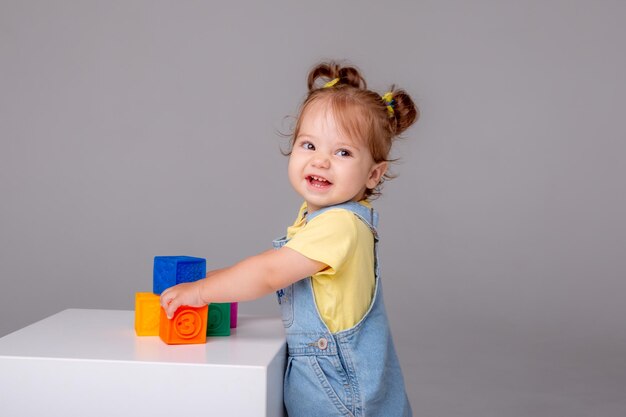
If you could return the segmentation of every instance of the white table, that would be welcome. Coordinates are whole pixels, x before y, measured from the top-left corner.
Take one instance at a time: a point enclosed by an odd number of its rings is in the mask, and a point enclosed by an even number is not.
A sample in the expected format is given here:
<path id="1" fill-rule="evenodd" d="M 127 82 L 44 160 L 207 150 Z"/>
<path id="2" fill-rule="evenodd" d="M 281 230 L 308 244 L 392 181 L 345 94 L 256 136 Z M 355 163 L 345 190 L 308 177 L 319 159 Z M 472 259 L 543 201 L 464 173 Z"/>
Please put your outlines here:
<path id="1" fill-rule="evenodd" d="M 131 416 L 135 417 L 152 416 L 283 416 L 282 384 L 285 361 L 285 336 L 280 318 L 247 316 L 239 316 L 238 328 L 228 337 L 209 337 L 206 344 L 190 345 L 166 345 L 157 337 L 136 337 L 134 330 L 134 311 L 69 309 L 19 330 L 0 339 L 0 416 Z"/>

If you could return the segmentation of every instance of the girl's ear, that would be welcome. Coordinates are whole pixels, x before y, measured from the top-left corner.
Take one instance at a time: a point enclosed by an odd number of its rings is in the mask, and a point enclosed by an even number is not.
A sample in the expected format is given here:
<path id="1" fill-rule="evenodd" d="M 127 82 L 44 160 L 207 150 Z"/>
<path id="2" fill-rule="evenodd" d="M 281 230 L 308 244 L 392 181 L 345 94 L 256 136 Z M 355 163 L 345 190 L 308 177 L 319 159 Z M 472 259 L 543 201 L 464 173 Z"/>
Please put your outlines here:
<path id="1" fill-rule="evenodd" d="M 383 176 L 386 172 L 388 167 L 388 162 L 384 161 L 374 165 L 371 169 L 366 184 L 366 188 L 370 189 L 374 189 L 380 182 Z"/>

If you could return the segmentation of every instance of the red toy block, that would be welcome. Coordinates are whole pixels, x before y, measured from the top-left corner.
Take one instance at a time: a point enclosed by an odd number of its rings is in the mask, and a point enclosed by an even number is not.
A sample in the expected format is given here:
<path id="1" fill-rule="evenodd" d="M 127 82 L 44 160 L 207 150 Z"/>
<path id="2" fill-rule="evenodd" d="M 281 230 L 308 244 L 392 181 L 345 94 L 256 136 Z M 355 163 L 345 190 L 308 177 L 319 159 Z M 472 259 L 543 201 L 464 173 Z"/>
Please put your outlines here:
<path id="1" fill-rule="evenodd" d="M 135 296 L 135 329 L 137 336 L 157 336 L 159 333 L 160 311 L 160 297 L 152 293 L 138 292 Z"/>
<path id="2" fill-rule="evenodd" d="M 179 307 L 171 320 L 167 318 L 165 310 L 161 307 L 159 336 L 166 344 L 198 344 L 206 342 L 206 335 L 208 311 L 208 305 L 199 308 L 186 306 Z"/>

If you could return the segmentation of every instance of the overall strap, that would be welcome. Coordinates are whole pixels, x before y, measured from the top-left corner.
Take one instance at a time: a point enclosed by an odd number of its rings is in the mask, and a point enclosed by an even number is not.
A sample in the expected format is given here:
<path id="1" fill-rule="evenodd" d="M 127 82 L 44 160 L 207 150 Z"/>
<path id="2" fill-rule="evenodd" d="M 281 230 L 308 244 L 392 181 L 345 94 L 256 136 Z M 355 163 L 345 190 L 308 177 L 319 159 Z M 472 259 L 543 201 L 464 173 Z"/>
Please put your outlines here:
<path id="1" fill-rule="evenodd" d="M 306 213 L 306 220 L 308 222 L 323 213 L 330 210 L 337 209 L 342 209 L 350 211 L 363 221 L 368 226 L 372 232 L 376 241 L 379 241 L 377 229 L 378 223 L 378 213 L 373 208 L 369 208 L 357 202 L 351 201 L 348 202 L 326 207 L 311 213 Z"/>

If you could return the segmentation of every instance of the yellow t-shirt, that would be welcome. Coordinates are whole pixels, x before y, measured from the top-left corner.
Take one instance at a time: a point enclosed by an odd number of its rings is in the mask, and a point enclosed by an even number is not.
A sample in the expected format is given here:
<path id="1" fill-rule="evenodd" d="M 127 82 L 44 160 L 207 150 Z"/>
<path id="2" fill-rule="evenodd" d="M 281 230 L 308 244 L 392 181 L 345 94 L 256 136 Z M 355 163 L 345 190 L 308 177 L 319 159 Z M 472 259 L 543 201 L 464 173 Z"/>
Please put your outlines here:
<path id="1" fill-rule="evenodd" d="M 343 209 L 331 209 L 319 215 L 307 223 L 304 217 L 307 207 L 305 202 L 301 207 L 298 217 L 293 225 L 288 228 L 287 235 L 288 241 L 286 246 L 309 258 L 325 264 L 329 267 L 311 276 L 316 304 L 321 317 L 331 332 L 335 333 L 352 327 L 359 322 L 369 308 L 375 287 L 374 264 L 374 239 L 372 233 L 366 224 L 351 212 Z M 366 201 L 359 201 L 366 207 L 372 208 Z"/>

